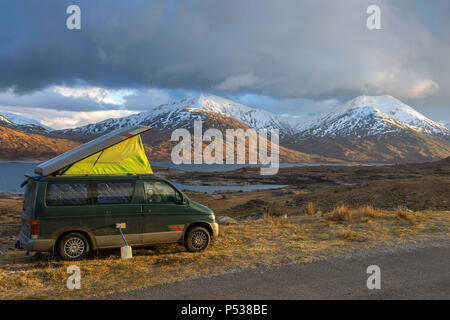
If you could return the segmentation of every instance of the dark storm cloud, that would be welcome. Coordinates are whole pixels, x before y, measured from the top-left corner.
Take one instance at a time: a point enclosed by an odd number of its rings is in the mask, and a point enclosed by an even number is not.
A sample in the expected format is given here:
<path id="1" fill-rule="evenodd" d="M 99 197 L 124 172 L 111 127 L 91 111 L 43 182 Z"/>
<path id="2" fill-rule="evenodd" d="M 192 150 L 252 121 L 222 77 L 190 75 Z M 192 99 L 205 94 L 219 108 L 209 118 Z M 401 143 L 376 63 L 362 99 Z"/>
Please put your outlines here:
<path id="1" fill-rule="evenodd" d="M 448 77 L 449 32 L 448 11 L 441 9 L 449 6 L 447 1 L 420 1 L 354 0 L 342 1 L 298 0 L 270 1 L 255 0 L 199 1 L 122 1 L 62 0 L 48 1 L 3 0 L 0 4 L 0 90 L 13 89 L 16 94 L 25 94 L 54 85 L 74 86 L 79 85 L 142 90 L 149 88 L 160 88 L 170 90 L 206 91 L 224 95 L 242 96 L 246 94 L 277 97 L 281 99 L 349 99 L 360 94 L 390 94 L 413 103 L 419 101 L 424 104 L 432 102 L 437 106 L 444 106 L 449 99 L 450 85 Z M 370 31 L 366 28 L 366 7 L 376 3 L 381 7 L 382 30 Z M 67 16 L 66 9 L 71 4 L 80 5 L 82 15 L 81 30 L 67 30 L 65 26 Z M 127 98 L 131 105 L 142 103 L 138 94 Z"/>
<path id="2" fill-rule="evenodd" d="M 123 106 L 117 104 L 104 102 L 91 96 L 85 95 L 76 96 L 64 95 L 58 92 L 57 88 L 51 88 L 40 91 L 36 91 L 31 94 L 16 95 L 11 89 L 0 93 L 0 106 L 19 107 L 26 107 L 47 108 L 71 111 L 82 111 L 105 110 L 123 109 Z"/>

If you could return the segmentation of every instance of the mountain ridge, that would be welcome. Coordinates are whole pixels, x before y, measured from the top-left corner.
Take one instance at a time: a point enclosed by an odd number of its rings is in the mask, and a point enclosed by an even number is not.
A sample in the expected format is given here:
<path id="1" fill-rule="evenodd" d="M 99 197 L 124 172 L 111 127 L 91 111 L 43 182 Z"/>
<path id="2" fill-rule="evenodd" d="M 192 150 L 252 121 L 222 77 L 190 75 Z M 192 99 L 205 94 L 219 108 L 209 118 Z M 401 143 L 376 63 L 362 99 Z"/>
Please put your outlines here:
<path id="1" fill-rule="evenodd" d="M 49 132 L 55 130 L 49 127 L 44 125 L 38 121 L 18 114 L 4 111 L 0 111 L 0 125 L 6 126 L 17 129 L 26 131 L 39 132 Z"/>
<path id="2" fill-rule="evenodd" d="M 0 159 L 9 161 L 16 160 L 45 160 L 60 154 L 76 147 L 80 145 L 80 143 L 72 140 L 61 138 L 52 138 L 40 133 L 28 132 L 8 127 L 0 126 Z"/>
<path id="3" fill-rule="evenodd" d="M 112 118 L 101 121 L 97 123 L 87 125 L 72 129 L 55 130 L 55 132 L 63 134 L 73 134 L 77 135 L 88 134 L 99 134 L 107 131 L 111 128 L 119 129 L 128 126 L 133 126 L 145 123 L 150 126 L 158 123 L 170 127 L 172 118 L 176 116 L 181 121 L 188 117 L 193 111 L 206 112 L 225 115 L 235 118 L 254 130 L 265 129 L 279 129 L 282 136 L 292 131 L 292 127 L 281 117 L 264 110 L 252 108 L 212 94 L 202 94 L 196 97 L 178 100 L 151 108 L 150 110 L 120 118 Z"/>
<path id="4" fill-rule="evenodd" d="M 217 128 L 223 132 L 228 128 L 253 129 L 280 129 L 280 150 L 281 162 L 381 162 L 388 163 L 433 161 L 450 156 L 450 130 L 438 123 L 424 116 L 411 107 L 390 95 L 376 96 L 360 96 L 345 103 L 317 115 L 297 120 L 290 119 L 262 110 L 249 107 L 224 98 L 209 94 L 202 94 L 198 96 L 179 100 L 151 108 L 143 112 L 120 118 L 113 118 L 71 129 L 47 131 L 43 133 L 49 137 L 85 142 L 110 131 L 121 128 L 139 125 L 151 126 L 153 130 L 142 136 L 148 152 L 149 150 L 161 160 L 170 160 L 170 151 L 173 144 L 170 140 L 170 133 L 177 128 L 186 128 L 192 133 L 194 120 L 204 121 L 203 129 Z"/>
<path id="5" fill-rule="evenodd" d="M 72 129 L 54 130 L 57 132 L 75 134 L 97 134 L 108 131 L 110 127 L 119 128 L 147 123 L 158 123 L 170 125 L 170 118 L 175 114 L 183 112 L 185 117 L 189 118 L 189 112 L 197 110 L 225 115 L 235 118 L 254 130 L 263 129 L 279 129 L 281 138 L 286 136 L 310 130 L 315 127 L 326 127 L 325 120 L 343 115 L 352 111 L 357 112 L 360 119 L 363 111 L 367 114 L 372 114 L 385 123 L 390 123 L 399 129 L 412 130 L 427 134 L 437 134 L 450 135 L 450 130 L 444 126 L 424 116 L 411 107 L 389 95 L 377 96 L 360 96 L 332 109 L 313 116 L 295 119 L 276 115 L 268 111 L 249 107 L 211 94 L 202 94 L 193 98 L 187 98 L 160 105 L 143 112 L 120 118 L 112 118 Z M 378 131 L 374 133 L 382 133 Z"/>
<path id="6" fill-rule="evenodd" d="M 344 122 L 352 123 L 368 116 L 377 117 L 381 122 L 395 126 L 399 129 L 412 130 L 427 134 L 437 134 L 450 135 L 450 131 L 442 125 L 426 117 L 394 97 L 388 95 L 376 96 L 370 96 L 362 95 L 332 109 L 311 117 L 300 122 L 297 128 L 299 132 L 308 131 L 315 127 L 327 127 L 327 124 L 337 118 L 348 117 L 348 119 L 339 121 Z M 371 127 L 378 133 L 382 133 L 374 127 Z M 351 117 L 351 113 L 355 113 L 355 117 Z M 351 132 L 346 133 L 351 135 Z"/>

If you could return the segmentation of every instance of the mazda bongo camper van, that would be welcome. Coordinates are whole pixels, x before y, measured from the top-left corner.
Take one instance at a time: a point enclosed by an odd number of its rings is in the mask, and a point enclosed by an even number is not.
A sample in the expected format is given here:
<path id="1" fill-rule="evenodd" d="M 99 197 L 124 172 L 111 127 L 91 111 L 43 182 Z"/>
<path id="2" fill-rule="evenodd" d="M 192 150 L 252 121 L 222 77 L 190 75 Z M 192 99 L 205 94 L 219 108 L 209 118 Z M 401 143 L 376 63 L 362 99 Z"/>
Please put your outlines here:
<path id="1" fill-rule="evenodd" d="M 17 247 L 30 251 L 58 253 L 65 260 L 81 260 L 92 250 L 122 247 L 124 243 L 117 226 L 121 226 L 125 238 L 130 246 L 143 246 L 161 243 L 179 242 L 183 244 L 189 252 L 203 251 L 218 234 L 218 225 L 212 210 L 191 200 L 171 183 L 165 179 L 153 174 L 144 152 L 139 134 L 151 129 L 147 127 L 138 127 L 129 129 L 116 131 L 97 139 L 37 166 L 35 170 L 36 175 L 27 179 L 22 212 L 22 224 Z"/>

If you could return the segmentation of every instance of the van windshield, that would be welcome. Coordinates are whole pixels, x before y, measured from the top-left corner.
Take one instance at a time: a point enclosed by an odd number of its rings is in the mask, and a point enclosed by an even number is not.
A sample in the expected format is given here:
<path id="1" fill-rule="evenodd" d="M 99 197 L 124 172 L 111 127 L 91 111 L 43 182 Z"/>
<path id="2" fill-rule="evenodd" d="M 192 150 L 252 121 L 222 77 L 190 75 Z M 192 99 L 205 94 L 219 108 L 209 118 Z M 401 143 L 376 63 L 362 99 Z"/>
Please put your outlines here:
<path id="1" fill-rule="evenodd" d="M 144 186 L 146 198 L 148 203 L 177 203 L 181 202 L 182 198 L 179 192 L 173 188 L 168 184 L 162 181 L 144 181 Z"/>

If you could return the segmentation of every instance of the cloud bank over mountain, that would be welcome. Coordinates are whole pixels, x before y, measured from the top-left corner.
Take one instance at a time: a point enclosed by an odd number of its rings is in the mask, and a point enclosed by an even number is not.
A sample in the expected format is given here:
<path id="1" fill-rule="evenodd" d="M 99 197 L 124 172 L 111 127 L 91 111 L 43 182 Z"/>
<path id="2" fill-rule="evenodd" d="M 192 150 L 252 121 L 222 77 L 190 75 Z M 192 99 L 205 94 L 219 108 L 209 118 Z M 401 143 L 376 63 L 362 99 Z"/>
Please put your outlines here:
<path id="1" fill-rule="evenodd" d="M 0 106 L 36 106 L 67 110 L 87 110 L 141 109 L 192 93 L 212 92 L 243 102 L 250 94 L 255 104 L 262 103 L 273 111 L 295 113 L 292 102 L 302 98 L 312 101 L 346 100 L 361 94 L 390 94 L 420 108 L 436 107 L 442 121 L 450 121 L 450 86 L 448 57 L 450 53 L 449 22 L 450 3 L 446 1 L 376 1 L 381 9 L 382 29 L 370 31 L 366 27 L 366 9 L 373 1 L 360 0 L 338 1 L 309 0 L 305 1 L 223 1 L 219 2 L 162 0 L 125 2 L 117 0 L 99 1 L 80 0 L 75 3 L 80 6 L 82 15 L 81 30 L 66 30 L 66 9 L 73 1 L 43 1 L 5 0 L 0 3 L 0 92 Z M 282 109 L 277 108 L 269 99 L 279 99 Z M 94 95 L 86 92 L 84 88 L 99 88 Z"/>

